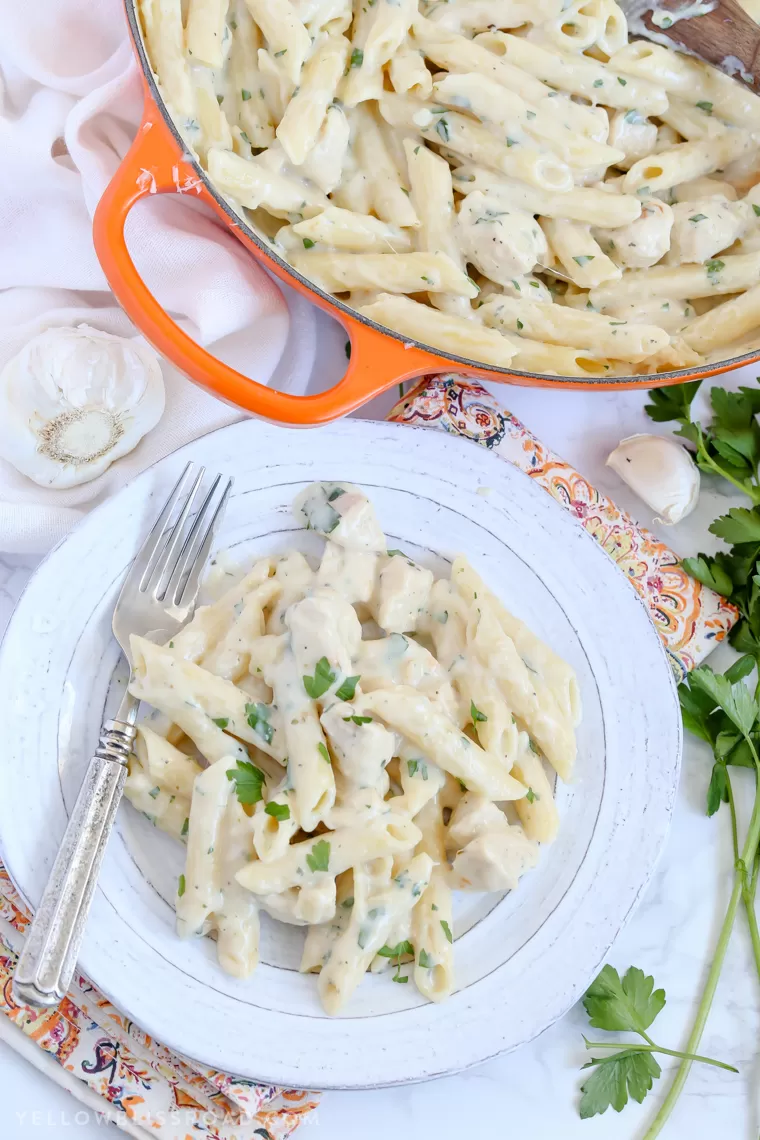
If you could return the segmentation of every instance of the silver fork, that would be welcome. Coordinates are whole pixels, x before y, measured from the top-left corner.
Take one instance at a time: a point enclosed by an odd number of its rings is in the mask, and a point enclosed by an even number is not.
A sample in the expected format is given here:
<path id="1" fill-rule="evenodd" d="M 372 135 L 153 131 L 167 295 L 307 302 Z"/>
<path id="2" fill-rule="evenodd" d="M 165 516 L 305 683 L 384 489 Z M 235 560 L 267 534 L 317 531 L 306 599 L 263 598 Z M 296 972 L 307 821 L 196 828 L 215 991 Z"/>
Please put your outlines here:
<path id="1" fill-rule="evenodd" d="M 127 763 L 136 734 L 135 724 L 139 703 L 127 690 L 115 717 L 103 723 L 99 744 L 87 770 L 44 893 L 33 920 L 14 975 L 13 994 L 17 1003 L 38 1007 L 56 1006 L 67 993 L 74 971 L 99 870 L 127 776 Z M 222 476 L 217 474 L 193 520 L 190 515 L 202 489 L 205 467 L 196 472 L 189 462 L 127 574 L 114 610 L 112 630 L 130 667 L 130 682 L 133 668 L 129 639 L 133 632 L 159 642 L 169 639 L 194 612 L 203 570 L 234 481 L 230 477 L 220 491 Z"/>

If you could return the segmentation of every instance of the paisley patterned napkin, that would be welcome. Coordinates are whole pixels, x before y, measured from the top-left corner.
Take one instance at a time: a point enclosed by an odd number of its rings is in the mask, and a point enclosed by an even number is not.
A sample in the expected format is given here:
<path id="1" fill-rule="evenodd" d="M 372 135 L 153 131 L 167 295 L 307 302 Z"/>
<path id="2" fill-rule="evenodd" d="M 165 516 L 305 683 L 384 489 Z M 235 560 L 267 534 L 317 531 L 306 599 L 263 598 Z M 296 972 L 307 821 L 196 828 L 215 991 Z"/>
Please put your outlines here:
<path id="1" fill-rule="evenodd" d="M 148 1036 L 82 976 L 77 976 L 69 994 L 57 1009 L 39 1012 L 14 1005 L 10 981 L 30 917 L 0 862 L 0 1015 L 0 1036 L 83 1103 L 78 1118 L 102 1116 L 140 1140 L 152 1135 L 160 1140 L 283 1140 L 316 1110 L 318 1094 L 282 1090 L 209 1069 L 181 1057 Z M 693 580 L 679 568 L 677 556 L 588 483 L 578 472 L 549 450 L 480 385 L 452 375 L 423 378 L 393 409 L 388 419 L 436 428 L 465 436 L 522 469 L 571 512 L 617 564 L 646 603 L 679 680 L 723 639 L 736 619 L 736 611 L 724 599 Z"/>

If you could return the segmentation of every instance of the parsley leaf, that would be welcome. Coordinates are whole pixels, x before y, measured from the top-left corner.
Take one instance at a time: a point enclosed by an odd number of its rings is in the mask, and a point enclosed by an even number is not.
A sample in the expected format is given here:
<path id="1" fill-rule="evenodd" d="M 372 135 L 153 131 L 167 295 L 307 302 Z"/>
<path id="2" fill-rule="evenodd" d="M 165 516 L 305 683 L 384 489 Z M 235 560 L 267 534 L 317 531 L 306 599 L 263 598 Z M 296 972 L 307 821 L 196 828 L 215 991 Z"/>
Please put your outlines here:
<path id="1" fill-rule="evenodd" d="M 585 266 L 589 262 L 595 258 L 595 255 L 576 255 L 578 256 L 573 256 L 573 260 L 581 267 Z"/>
<path id="2" fill-rule="evenodd" d="M 267 743 L 271 743 L 274 733 L 274 728 L 269 722 L 269 706 L 260 702 L 250 703 L 245 705 L 245 710 L 247 722 L 252 729 Z"/>
<path id="3" fill-rule="evenodd" d="M 393 958 L 397 958 L 406 955 L 414 955 L 414 949 L 412 943 L 408 940 L 404 940 L 392 947 L 385 945 L 378 950 L 377 954 L 382 957 Z"/>
<path id="4" fill-rule="evenodd" d="M 327 871 L 329 866 L 329 859 L 331 847 L 330 843 L 325 840 L 320 840 L 315 843 L 310 852 L 306 857 L 306 861 L 308 866 L 312 872 Z"/>
<path id="5" fill-rule="evenodd" d="M 360 680 L 360 675 L 345 678 L 340 686 L 336 691 L 336 696 L 338 700 L 345 701 L 349 701 L 353 699 L 355 695 L 356 686 Z"/>
<path id="6" fill-rule="evenodd" d="M 708 114 L 712 114 L 713 108 L 713 103 L 708 101 L 699 101 L 695 104 L 698 108 L 704 111 Z"/>
<path id="7" fill-rule="evenodd" d="M 690 683 L 692 690 L 696 687 L 712 698 L 714 705 L 722 709 L 730 720 L 743 735 L 748 735 L 752 728 L 758 713 L 757 705 L 751 693 L 741 680 L 733 684 L 728 678 L 720 674 L 715 674 L 709 666 L 701 666 L 690 674 Z"/>
<path id="8" fill-rule="evenodd" d="M 177 893 L 180 898 L 185 894 L 186 886 L 186 881 L 185 876 L 186 875 L 182 874 L 179 876 Z"/>
<path id="9" fill-rule="evenodd" d="M 449 924 L 446 920 L 440 920 L 440 924 L 447 939 L 450 944 L 453 944 L 453 938 L 451 930 Z"/>
<path id="10" fill-rule="evenodd" d="M 360 726 L 364 724 L 371 723 L 373 719 L 372 717 L 355 715 L 342 718 L 344 722 L 352 722 L 355 724 Z"/>
<path id="11" fill-rule="evenodd" d="M 488 719 L 487 715 L 483 714 L 474 704 L 475 703 L 471 699 L 470 714 L 473 724 L 477 724 L 479 722 L 486 722 Z"/>
<path id="12" fill-rule="evenodd" d="M 254 804 L 263 798 L 262 793 L 262 787 L 265 782 L 265 774 L 250 762 L 237 760 L 236 768 L 225 771 L 227 778 L 235 782 L 235 789 L 239 803 L 246 805 Z"/>
<path id="13" fill-rule="evenodd" d="M 327 748 L 324 742 L 318 742 L 317 749 L 323 759 L 329 764 L 331 763 L 330 756 Z"/>
<path id="14" fill-rule="evenodd" d="M 188 833 L 189 827 L 189 819 L 190 818 L 186 817 L 183 823 L 181 831 L 181 836 L 185 837 Z"/>
<path id="15" fill-rule="evenodd" d="M 289 806 L 286 804 L 281 804 L 271 800 L 265 807 L 265 813 L 278 821 L 282 821 L 290 819 L 291 815 Z"/>
<path id="16" fill-rule="evenodd" d="M 362 66 L 364 58 L 364 53 L 362 49 L 356 48 L 351 53 L 349 65 L 350 68 L 359 68 Z"/>
<path id="17" fill-rule="evenodd" d="M 309 249 L 313 248 L 316 244 L 314 240 L 307 237 L 305 237 L 301 240 L 305 249 Z"/>
<path id="18" fill-rule="evenodd" d="M 425 949 L 420 949 L 417 960 L 419 965 L 423 968 L 432 969 L 434 965 L 433 959 L 427 952 Z"/>
<path id="19" fill-rule="evenodd" d="M 606 965 L 586 992 L 583 1002 L 592 1027 L 610 1031 L 623 1031 L 640 1032 L 648 1028 L 666 1003 L 665 993 L 663 989 L 654 990 L 654 980 L 635 967 L 629 968 L 622 980 L 616 970 L 610 965 Z"/>
<path id="20" fill-rule="evenodd" d="M 241 96 L 243 102 L 251 100 L 251 92 L 246 89 L 241 89 Z"/>
<path id="21" fill-rule="evenodd" d="M 528 802 L 532 804 L 538 799 L 541 798 L 534 792 L 533 788 L 529 786 L 525 797 Z"/>
<path id="22" fill-rule="evenodd" d="M 702 221 L 707 220 L 707 216 L 701 213 L 695 215 L 690 217 L 689 221 L 695 224 Z"/>
<path id="23" fill-rule="evenodd" d="M 304 675 L 302 679 L 306 693 L 313 700 L 319 699 L 330 687 L 336 679 L 336 674 L 332 671 L 327 658 L 323 656 L 317 663 L 315 667 L 315 672 L 313 676 Z"/>
<path id="24" fill-rule="evenodd" d="M 596 1066 L 595 1070 L 581 1087 L 580 1115 L 583 1120 L 604 1113 L 609 1106 L 620 1113 L 631 1097 L 641 1103 L 652 1087 L 654 1079 L 661 1075 L 660 1066 L 651 1053 L 633 1048 L 616 1053 L 612 1056 L 589 1062 L 584 1068 Z"/>
<path id="25" fill-rule="evenodd" d="M 445 142 L 449 141 L 450 136 L 448 124 L 444 118 L 439 118 L 435 126 L 435 129 L 440 138 Z"/>
<path id="26" fill-rule="evenodd" d="M 212 718 L 214 724 L 223 730 L 227 728 L 229 723 L 229 718 L 222 717 L 220 718 Z"/>

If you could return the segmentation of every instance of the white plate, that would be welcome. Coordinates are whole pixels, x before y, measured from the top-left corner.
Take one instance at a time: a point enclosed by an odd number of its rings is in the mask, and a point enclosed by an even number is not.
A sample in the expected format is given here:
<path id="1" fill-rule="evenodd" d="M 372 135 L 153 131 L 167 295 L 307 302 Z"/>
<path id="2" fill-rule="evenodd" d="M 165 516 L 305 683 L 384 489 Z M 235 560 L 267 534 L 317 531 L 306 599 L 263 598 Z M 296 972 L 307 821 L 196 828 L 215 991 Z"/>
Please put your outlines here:
<path id="1" fill-rule="evenodd" d="M 357 1088 L 421 1080 L 459 1070 L 529 1041 L 564 1013 L 582 994 L 640 896 L 655 866 L 669 823 L 679 770 L 681 731 L 674 681 L 663 649 L 641 601 L 616 567 L 579 525 L 527 476 L 469 441 L 429 429 L 350 420 L 308 433 L 246 421 L 200 439 L 155 466 L 90 515 L 35 573 L 12 619 L 0 656 L 0 722 L 4 728 L 0 765 L 0 842 L 11 877 L 32 906 L 38 902 L 104 713 L 114 709 L 126 677 L 110 632 L 111 611 L 125 571 L 176 476 L 190 457 L 237 480 L 218 542 L 240 562 L 291 546 L 318 550 L 316 535 L 298 530 L 289 510 L 294 493 L 313 479 L 354 481 L 368 490 L 390 543 L 438 569 L 462 550 L 502 600 L 577 669 L 584 708 L 575 783 L 559 787 L 560 836 L 511 895 L 461 895 L 455 917 L 457 992 L 441 1006 L 423 1002 L 412 985 L 398 986 L 386 976 L 367 976 L 341 1018 L 326 1017 L 319 1005 L 314 978 L 297 973 L 301 932 L 266 920 L 260 967 L 249 981 L 237 981 L 220 972 L 211 940 L 181 942 L 175 937 L 172 905 L 182 861 L 179 846 L 124 803 L 107 852 L 80 959 L 80 969 L 132 1019 L 170 1047 L 209 1065 L 268 1083 L 311 1088 Z"/>

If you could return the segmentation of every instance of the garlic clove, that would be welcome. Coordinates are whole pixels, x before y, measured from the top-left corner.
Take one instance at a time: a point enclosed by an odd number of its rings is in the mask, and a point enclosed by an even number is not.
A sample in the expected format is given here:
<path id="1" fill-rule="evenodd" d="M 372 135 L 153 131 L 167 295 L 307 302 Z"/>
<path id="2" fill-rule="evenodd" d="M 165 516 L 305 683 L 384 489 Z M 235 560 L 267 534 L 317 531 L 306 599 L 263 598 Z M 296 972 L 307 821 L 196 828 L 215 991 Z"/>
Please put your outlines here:
<path id="1" fill-rule="evenodd" d="M 132 451 L 146 433 L 158 424 L 165 408 L 164 386 L 158 355 L 142 342 L 119 337 L 82 324 L 75 328 L 51 328 L 33 338 L 0 372 L 0 456 L 40 486 L 62 489 L 84 484 L 100 476 L 114 461 Z"/>
<path id="2" fill-rule="evenodd" d="M 605 461 L 639 497 L 656 512 L 663 523 L 674 524 L 685 518 L 696 506 L 700 488 L 700 473 L 689 452 L 672 438 L 647 434 L 638 434 L 623 439 Z"/>

